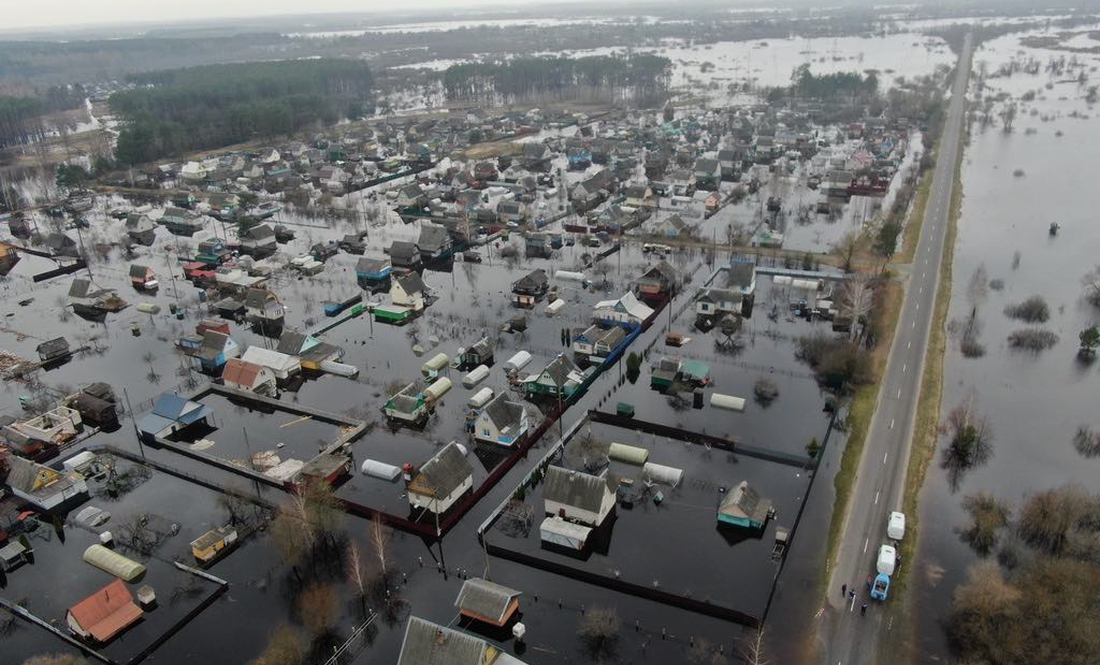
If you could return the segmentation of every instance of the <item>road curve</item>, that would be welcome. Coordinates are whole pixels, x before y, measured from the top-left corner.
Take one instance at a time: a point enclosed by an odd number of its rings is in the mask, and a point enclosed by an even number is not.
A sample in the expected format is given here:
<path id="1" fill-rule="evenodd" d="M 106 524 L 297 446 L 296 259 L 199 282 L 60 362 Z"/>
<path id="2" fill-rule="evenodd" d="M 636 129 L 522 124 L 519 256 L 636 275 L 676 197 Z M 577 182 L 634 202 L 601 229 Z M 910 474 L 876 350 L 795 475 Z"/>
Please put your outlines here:
<path id="1" fill-rule="evenodd" d="M 876 407 L 871 419 L 838 549 L 837 560 L 830 578 L 822 632 L 824 665 L 861 665 L 875 663 L 878 639 L 891 628 L 877 601 L 871 602 L 864 582 L 873 571 L 879 545 L 886 542 L 885 530 L 888 514 L 901 505 L 938 285 L 950 211 L 955 168 L 962 141 L 966 88 L 971 65 L 972 36 L 967 36 L 958 62 L 922 227 Z M 842 584 L 857 590 L 854 600 L 841 596 Z M 867 616 L 860 616 L 861 604 L 868 603 Z"/>

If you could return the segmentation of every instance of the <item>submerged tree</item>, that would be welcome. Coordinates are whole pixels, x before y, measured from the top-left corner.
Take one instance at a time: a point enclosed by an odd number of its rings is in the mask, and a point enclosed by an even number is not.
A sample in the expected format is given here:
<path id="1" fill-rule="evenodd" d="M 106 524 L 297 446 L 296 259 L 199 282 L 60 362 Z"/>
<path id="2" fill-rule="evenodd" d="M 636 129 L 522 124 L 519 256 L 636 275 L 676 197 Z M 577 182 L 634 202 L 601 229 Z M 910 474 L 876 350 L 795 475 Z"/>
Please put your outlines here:
<path id="1" fill-rule="evenodd" d="M 1097 348 L 1100 344 L 1100 326 L 1093 326 L 1082 331 L 1079 335 L 1080 346 L 1078 354 L 1081 358 L 1090 359 L 1095 357 Z"/>
<path id="2" fill-rule="evenodd" d="M 949 413 L 945 427 L 950 439 L 942 454 L 941 465 L 948 473 L 949 482 L 953 490 L 957 489 L 964 473 L 974 467 L 987 461 L 992 454 L 992 431 L 986 419 L 975 413 L 973 398 L 969 398 Z"/>
<path id="3" fill-rule="evenodd" d="M 300 665 L 304 660 L 305 656 L 300 637 L 291 626 L 284 624 L 273 630 L 268 644 L 258 657 L 251 661 L 248 665 Z"/>
<path id="4" fill-rule="evenodd" d="M 589 609 L 584 613 L 577 631 L 590 656 L 598 661 L 613 654 L 617 646 L 619 636 L 620 624 L 619 616 L 614 609 L 597 607 Z"/>
<path id="5" fill-rule="evenodd" d="M 963 499 L 962 506 L 970 516 L 972 522 L 965 528 L 956 528 L 960 538 L 981 556 L 987 556 L 996 546 L 1002 532 L 1007 527 L 1010 516 L 1010 509 L 1007 503 L 988 492 L 981 491 L 975 494 L 968 495 Z"/>

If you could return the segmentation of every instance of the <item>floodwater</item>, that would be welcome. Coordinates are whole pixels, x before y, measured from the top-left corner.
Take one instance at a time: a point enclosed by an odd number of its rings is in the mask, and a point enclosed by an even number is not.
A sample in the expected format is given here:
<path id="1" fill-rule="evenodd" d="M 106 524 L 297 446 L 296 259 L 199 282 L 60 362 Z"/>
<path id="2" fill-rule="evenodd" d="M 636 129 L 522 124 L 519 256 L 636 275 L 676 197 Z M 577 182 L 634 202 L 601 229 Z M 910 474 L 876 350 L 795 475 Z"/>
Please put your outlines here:
<path id="1" fill-rule="evenodd" d="M 984 357 L 969 360 L 960 354 L 958 339 L 951 340 L 946 356 L 941 416 L 969 398 L 993 428 L 993 456 L 985 465 L 962 474 L 955 484 L 934 460 L 921 496 L 921 504 L 922 526 L 915 598 L 920 625 L 918 662 L 928 662 L 945 652 L 940 622 L 949 612 L 952 589 L 965 579 L 966 568 L 978 559 L 952 530 L 968 521 L 959 503 L 965 495 L 986 490 L 1018 506 L 1027 494 L 1074 482 L 1093 488 L 1100 461 L 1084 459 L 1073 449 L 1072 438 L 1079 425 L 1096 426 L 1095 392 L 1100 376 L 1097 366 L 1083 364 L 1076 359 L 1078 332 L 1097 322 L 1100 312 L 1082 301 L 1081 277 L 1096 266 L 1100 237 L 1095 232 L 1095 188 L 1085 181 L 1092 168 L 1092 154 L 1081 147 L 1100 145 L 1100 127 L 1075 80 L 1077 70 L 1053 77 L 1041 71 L 988 79 L 987 96 L 1005 92 L 1016 98 L 1035 90 L 1036 100 L 1021 104 L 1012 135 L 1002 133 L 999 120 L 984 131 L 974 123 L 962 173 L 964 197 L 955 251 L 949 319 L 962 319 L 976 306 L 981 327 L 979 340 L 987 349 Z M 1061 338 L 1054 348 L 1038 353 L 1014 351 L 1006 345 L 1008 333 L 1024 326 L 1002 314 L 1005 306 L 1035 295 L 1042 295 L 1050 304 L 1051 320 L 1043 326 Z M 1037 59 L 1044 67 L 1050 58 L 1075 57 L 1091 72 L 1100 64 L 1099 56 L 1020 47 L 1018 34 L 993 40 L 974 53 L 975 72 L 984 60 L 990 73 L 1011 59 Z M 974 297 L 969 287 L 972 276 L 983 265 L 988 279 L 1004 279 L 1004 288 Z M 1056 238 L 1047 233 L 1051 221 L 1062 225 Z"/>

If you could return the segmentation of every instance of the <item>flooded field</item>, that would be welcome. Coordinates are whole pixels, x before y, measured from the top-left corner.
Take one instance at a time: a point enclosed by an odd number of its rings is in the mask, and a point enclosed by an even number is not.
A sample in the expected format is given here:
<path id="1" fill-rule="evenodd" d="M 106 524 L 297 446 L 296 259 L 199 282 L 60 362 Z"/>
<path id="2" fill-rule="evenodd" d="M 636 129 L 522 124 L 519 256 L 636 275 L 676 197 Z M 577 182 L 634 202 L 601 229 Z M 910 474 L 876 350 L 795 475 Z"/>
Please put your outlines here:
<path id="1" fill-rule="evenodd" d="M 1087 152 L 1074 147 L 1100 143 L 1100 129 L 1093 106 L 1085 101 L 1086 89 L 1075 80 L 1081 70 L 1092 76 L 1100 62 L 1098 56 L 1022 47 L 1019 35 L 995 39 L 976 50 L 974 75 L 987 71 L 985 98 L 1006 95 L 1019 106 L 1011 135 L 1002 131 L 1001 101 L 994 104 L 993 122 L 983 130 L 981 106 L 972 111 L 971 140 L 965 151 L 962 179 L 964 195 L 954 258 L 951 302 L 948 318 L 954 332 L 946 356 L 941 420 L 959 404 L 970 402 L 977 413 L 987 418 L 993 433 L 991 458 L 974 468 L 944 470 L 938 451 L 920 500 L 922 521 L 916 605 L 921 623 L 921 662 L 943 655 L 946 648 L 940 623 L 949 611 L 952 591 L 965 577 L 967 567 L 978 559 L 954 530 L 969 521 L 960 500 L 978 491 L 988 491 L 1017 507 L 1028 494 L 1074 482 L 1092 488 L 1098 462 L 1083 458 L 1073 447 L 1074 432 L 1081 425 L 1094 426 L 1097 365 L 1077 359 L 1078 332 L 1097 323 L 1100 312 L 1083 300 L 1082 276 L 1095 268 L 1100 239 L 1095 232 L 1095 195 L 1081 180 L 1090 169 Z M 1053 348 L 1036 352 L 1016 350 L 1007 343 L 1008 334 L 1026 325 L 1003 314 L 1006 307 L 1038 294 L 1049 303 L 1050 320 L 1042 327 L 1058 336 Z M 964 357 L 959 343 L 971 312 L 976 314 L 978 343 L 985 348 L 982 357 Z M 1047 70 L 1050 61 L 1064 58 L 1071 67 L 1056 74 Z M 1034 74 L 1025 71 L 1029 60 L 1039 64 Z M 1003 68 L 1014 62 L 1017 68 L 1008 76 Z M 1055 236 L 1049 230 L 1052 222 L 1060 225 Z"/>

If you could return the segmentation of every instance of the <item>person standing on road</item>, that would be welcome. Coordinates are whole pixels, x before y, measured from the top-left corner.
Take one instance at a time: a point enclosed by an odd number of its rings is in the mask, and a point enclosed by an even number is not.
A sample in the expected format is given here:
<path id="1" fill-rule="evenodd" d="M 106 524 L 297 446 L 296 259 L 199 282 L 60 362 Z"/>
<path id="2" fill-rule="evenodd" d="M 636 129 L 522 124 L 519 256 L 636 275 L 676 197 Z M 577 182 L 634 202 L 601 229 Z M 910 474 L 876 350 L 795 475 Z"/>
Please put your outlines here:
<path id="1" fill-rule="evenodd" d="M 843 584 L 842 585 L 842 598 L 846 596 L 847 594 L 847 584 L 845 583 Z"/>
<path id="2" fill-rule="evenodd" d="M 856 593 L 854 588 L 853 588 L 849 590 L 848 595 L 849 599 L 854 600 L 855 594 Z"/>
<path id="3" fill-rule="evenodd" d="M 865 616 L 868 607 L 866 603 L 863 603 L 861 607 L 861 616 Z"/>

